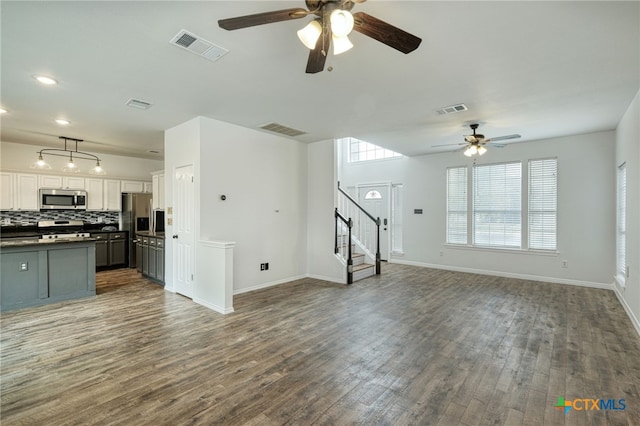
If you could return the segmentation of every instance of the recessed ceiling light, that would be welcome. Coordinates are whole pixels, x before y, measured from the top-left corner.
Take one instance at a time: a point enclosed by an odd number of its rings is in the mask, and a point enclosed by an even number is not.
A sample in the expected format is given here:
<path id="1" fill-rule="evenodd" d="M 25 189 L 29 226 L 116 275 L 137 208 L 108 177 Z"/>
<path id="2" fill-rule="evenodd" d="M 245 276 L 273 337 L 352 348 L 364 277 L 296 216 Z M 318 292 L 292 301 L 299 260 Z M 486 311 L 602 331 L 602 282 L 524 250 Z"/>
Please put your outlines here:
<path id="1" fill-rule="evenodd" d="M 50 77 L 39 75 L 34 75 L 34 78 L 41 83 L 47 85 L 56 85 L 58 82 L 54 79 Z"/>
<path id="2" fill-rule="evenodd" d="M 56 119 L 55 122 L 60 125 L 69 125 L 70 123 L 71 122 L 65 119 Z"/>

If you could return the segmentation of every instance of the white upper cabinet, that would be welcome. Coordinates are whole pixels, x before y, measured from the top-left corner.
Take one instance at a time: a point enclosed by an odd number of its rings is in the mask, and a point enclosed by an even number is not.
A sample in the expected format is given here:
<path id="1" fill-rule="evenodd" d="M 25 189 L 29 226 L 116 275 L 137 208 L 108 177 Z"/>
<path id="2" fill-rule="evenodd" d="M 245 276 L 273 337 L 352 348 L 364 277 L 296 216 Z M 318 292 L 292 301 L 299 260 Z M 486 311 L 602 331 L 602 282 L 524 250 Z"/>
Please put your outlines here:
<path id="1" fill-rule="evenodd" d="M 140 193 L 144 192 L 144 182 L 140 181 L 121 181 L 121 192 L 136 193 Z"/>
<path id="2" fill-rule="evenodd" d="M 80 190 L 84 190 L 85 188 L 85 178 L 77 177 L 70 177 L 65 176 L 64 178 L 63 176 L 63 188 L 67 189 Z"/>
<path id="3" fill-rule="evenodd" d="M 85 188 L 87 192 L 87 210 L 104 210 L 104 180 L 96 178 L 86 178 L 85 181 Z"/>
<path id="4" fill-rule="evenodd" d="M 103 208 L 104 210 L 119 211 L 121 210 L 121 181 L 117 180 L 104 180 L 104 203 Z"/>
<path id="5" fill-rule="evenodd" d="M 143 182 L 144 186 L 143 187 L 143 192 L 146 193 L 153 193 L 152 182 Z"/>
<path id="6" fill-rule="evenodd" d="M 16 174 L 16 208 L 22 210 L 39 210 L 38 195 L 38 175 L 22 174 Z"/>
<path id="7" fill-rule="evenodd" d="M 165 207 L 164 192 L 165 194 L 164 185 L 164 172 L 153 174 L 152 179 L 152 193 L 153 209 L 164 209 Z"/>
<path id="8" fill-rule="evenodd" d="M 57 189 L 63 187 L 63 176 L 45 175 L 38 175 L 38 188 L 52 188 Z"/>
<path id="9" fill-rule="evenodd" d="M 0 210 L 13 210 L 15 207 L 15 201 L 14 196 L 15 192 L 14 183 L 14 174 L 10 173 L 2 172 L 0 175 Z"/>

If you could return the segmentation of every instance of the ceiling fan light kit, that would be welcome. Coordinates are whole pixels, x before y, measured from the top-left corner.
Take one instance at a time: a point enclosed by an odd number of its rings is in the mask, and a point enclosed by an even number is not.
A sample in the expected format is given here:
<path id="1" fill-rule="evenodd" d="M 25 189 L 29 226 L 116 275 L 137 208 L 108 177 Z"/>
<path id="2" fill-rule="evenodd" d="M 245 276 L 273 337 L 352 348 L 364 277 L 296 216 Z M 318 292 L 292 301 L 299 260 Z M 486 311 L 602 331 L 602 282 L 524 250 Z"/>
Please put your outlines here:
<path id="1" fill-rule="evenodd" d="M 353 46 L 348 37 L 349 33 L 354 30 L 401 52 L 407 54 L 418 48 L 422 40 L 418 37 L 374 17 L 361 12 L 353 14 L 350 12 L 355 3 L 362 3 L 366 0 L 305 0 L 307 10 L 300 8 L 294 8 L 218 20 L 219 27 L 228 30 L 233 30 L 266 24 L 302 18 L 311 15 L 317 16 L 313 21 L 297 32 L 299 39 L 310 51 L 307 63 L 306 73 L 317 73 L 324 69 L 327 53 L 333 40 L 333 52 L 335 56 L 350 50 Z"/>
<path id="2" fill-rule="evenodd" d="M 474 123 L 469 125 L 473 133 L 464 137 L 465 142 L 456 144 L 434 145 L 433 147 L 455 146 L 466 145 L 463 152 L 465 156 L 470 157 L 477 155 L 483 155 L 488 151 L 485 145 L 493 141 L 515 139 L 522 137 L 518 134 L 506 135 L 493 138 L 485 138 L 485 135 L 476 133 L 476 128 L 477 130 L 480 124 Z M 494 147 L 505 147 L 502 145 L 491 145 Z"/>

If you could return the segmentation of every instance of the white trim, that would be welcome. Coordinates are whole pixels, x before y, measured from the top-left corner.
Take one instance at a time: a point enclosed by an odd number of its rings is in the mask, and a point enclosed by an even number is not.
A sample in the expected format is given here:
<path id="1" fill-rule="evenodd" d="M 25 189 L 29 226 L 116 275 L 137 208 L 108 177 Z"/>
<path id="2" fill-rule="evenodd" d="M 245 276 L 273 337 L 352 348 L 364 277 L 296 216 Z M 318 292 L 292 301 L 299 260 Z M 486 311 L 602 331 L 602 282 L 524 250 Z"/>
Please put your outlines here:
<path id="1" fill-rule="evenodd" d="M 549 250 L 531 249 L 500 247 L 478 246 L 447 243 L 443 243 L 443 247 L 458 250 L 481 251 L 499 253 L 508 253 L 529 255 L 552 256 L 558 257 L 560 253 L 558 250 Z"/>
<path id="2" fill-rule="evenodd" d="M 235 295 L 253 291 L 262 289 L 278 285 L 305 278 L 307 278 L 308 274 L 305 274 L 278 280 L 264 283 L 253 286 L 246 288 L 234 290 L 233 293 Z"/>
<path id="3" fill-rule="evenodd" d="M 580 286 L 601 289 L 612 290 L 612 284 L 606 283 L 600 283 L 567 279 L 514 273 L 459 267 L 445 265 L 422 263 L 423 262 L 408 261 L 396 259 L 392 259 L 389 263 L 394 263 L 406 265 L 423 267 L 458 272 L 469 273 L 502 277 L 526 280 L 559 284 Z"/>
<path id="4" fill-rule="evenodd" d="M 236 244 L 235 242 L 216 241 L 202 240 L 198 240 L 198 244 L 202 246 L 214 248 L 222 248 L 220 249 L 234 248 Z"/>
<path id="5" fill-rule="evenodd" d="M 627 303 L 624 297 L 620 292 L 617 286 L 614 283 L 613 288 L 614 292 L 620 303 L 622 305 L 637 333 L 640 335 L 640 322 L 631 309 Z"/>
<path id="6" fill-rule="evenodd" d="M 309 278 L 336 283 L 339 284 L 346 284 L 346 280 L 342 281 L 332 277 L 323 276 L 319 275 L 311 274 L 307 274 L 306 277 Z"/>
<path id="7" fill-rule="evenodd" d="M 226 314 L 233 313 L 234 311 L 233 307 L 225 309 L 214 304 L 208 302 L 202 299 L 195 298 L 191 299 L 196 303 L 206 307 L 212 310 L 221 314 Z"/>

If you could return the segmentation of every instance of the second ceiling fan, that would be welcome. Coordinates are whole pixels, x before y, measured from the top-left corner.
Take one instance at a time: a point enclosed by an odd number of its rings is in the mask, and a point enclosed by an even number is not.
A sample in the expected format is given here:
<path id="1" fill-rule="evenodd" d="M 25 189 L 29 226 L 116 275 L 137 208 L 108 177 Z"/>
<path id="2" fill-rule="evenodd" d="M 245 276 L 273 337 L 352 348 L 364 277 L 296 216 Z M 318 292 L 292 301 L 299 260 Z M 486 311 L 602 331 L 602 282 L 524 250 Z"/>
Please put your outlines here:
<path id="1" fill-rule="evenodd" d="M 421 42 L 420 38 L 363 12 L 350 13 L 355 3 L 362 3 L 367 0 L 305 0 L 307 10 L 300 8 L 293 8 L 255 14 L 219 20 L 218 24 L 222 29 L 233 30 L 266 24 L 302 18 L 313 14 L 315 19 L 298 32 L 298 38 L 311 50 L 307 62 L 306 73 L 317 73 L 324 69 L 327 54 L 333 41 L 334 54 L 340 54 L 353 47 L 347 35 L 353 30 L 372 38 L 405 54 L 409 53 L 417 49 Z"/>
<path id="2" fill-rule="evenodd" d="M 471 127 L 473 134 L 464 136 L 465 142 L 454 144 L 435 145 L 432 147 L 457 146 L 466 145 L 464 149 L 464 155 L 470 157 L 477 154 L 482 156 L 487 150 L 485 145 L 491 142 L 521 138 L 520 134 L 514 134 L 489 138 L 485 138 L 484 134 L 475 133 L 479 126 L 476 122 L 469 126 Z M 494 147 L 503 147 L 503 145 L 494 145 Z"/>

